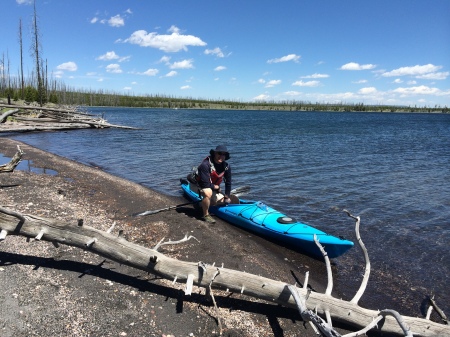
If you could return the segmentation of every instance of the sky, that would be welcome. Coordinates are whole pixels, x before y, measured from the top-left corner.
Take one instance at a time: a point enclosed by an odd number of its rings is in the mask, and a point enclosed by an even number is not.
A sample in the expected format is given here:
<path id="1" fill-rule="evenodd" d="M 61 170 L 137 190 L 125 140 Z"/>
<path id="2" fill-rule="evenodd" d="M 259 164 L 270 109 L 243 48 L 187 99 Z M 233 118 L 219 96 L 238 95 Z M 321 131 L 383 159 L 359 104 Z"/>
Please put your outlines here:
<path id="1" fill-rule="evenodd" d="M 144 1 L 140 0 L 35 0 L 41 37 L 41 56 L 47 63 L 49 75 L 73 89 L 98 90 L 135 95 L 163 95 L 177 97 L 248 102 L 267 101 L 299 101 L 315 103 L 373 104 L 450 107 L 450 0 L 309 0 L 269 0 L 224 1 L 204 0 L 189 1 L 167 0 Z M 1 0 L 4 15 L 0 21 L 0 52 L 12 75 L 16 77 L 20 70 L 19 20 L 22 19 L 25 76 L 34 70 L 31 52 L 33 0 Z"/>

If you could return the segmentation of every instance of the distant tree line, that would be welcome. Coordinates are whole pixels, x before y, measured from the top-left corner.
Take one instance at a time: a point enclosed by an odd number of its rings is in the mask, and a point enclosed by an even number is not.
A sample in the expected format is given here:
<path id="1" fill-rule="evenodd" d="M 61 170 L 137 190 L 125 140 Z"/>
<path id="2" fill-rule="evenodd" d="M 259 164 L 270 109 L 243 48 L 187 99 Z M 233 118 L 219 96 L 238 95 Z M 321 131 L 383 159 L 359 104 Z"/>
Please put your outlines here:
<path id="1" fill-rule="evenodd" d="M 19 20 L 18 31 L 18 37 L 20 49 L 20 68 L 17 74 L 11 76 L 9 54 L 3 52 L 0 61 L 0 96 L 14 101 L 37 102 L 41 105 L 48 103 L 67 105 L 157 108 L 192 109 L 218 109 L 251 110 L 296 111 L 335 111 L 364 112 L 368 111 L 375 112 L 435 112 L 446 113 L 450 112 L 447 106 L 422 107 L 377 105 L 367 105 L 363 103 L 314 103 L 307 101 L 298 101 L 294 100 L 245 102 L 239 101 L 206 99 L 185 97 L 175 97 L 168 95 L 138 95 L 118 93 L 113 91 L 77 89 L 66 86 L 62 81 L 48 76 L 47 63 L 42 57 L 41 35 L 39 28 L 35 2 L 33 10 L 31 53 L 34 63 L 34 70 L 25 78 L 23 72 L 23 54 L 22 19 Z"/>

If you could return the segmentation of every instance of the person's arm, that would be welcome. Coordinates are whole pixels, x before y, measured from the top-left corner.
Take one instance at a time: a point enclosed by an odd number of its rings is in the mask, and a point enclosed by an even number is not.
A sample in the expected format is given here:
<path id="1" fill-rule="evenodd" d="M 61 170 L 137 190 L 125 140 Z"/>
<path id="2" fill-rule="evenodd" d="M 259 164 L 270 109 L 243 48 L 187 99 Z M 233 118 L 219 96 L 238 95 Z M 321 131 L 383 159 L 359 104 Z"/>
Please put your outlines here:
<path id="1" fill-rule="evenodd" d="M 232 166 L 228 165 L 228 169 L 226 170 L 224 175 L 225 185 L 225 196 L 226 198 L 230 198 L 232 182 L 232 178 L 231 167 Z"/>

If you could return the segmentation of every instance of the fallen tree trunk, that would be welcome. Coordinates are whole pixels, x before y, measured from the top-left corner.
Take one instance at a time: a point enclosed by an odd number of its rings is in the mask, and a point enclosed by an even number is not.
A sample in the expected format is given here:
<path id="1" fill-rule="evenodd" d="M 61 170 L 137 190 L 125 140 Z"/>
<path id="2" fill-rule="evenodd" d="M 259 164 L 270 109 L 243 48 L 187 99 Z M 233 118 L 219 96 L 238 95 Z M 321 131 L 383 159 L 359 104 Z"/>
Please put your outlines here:
<path id="1" fill-rule="evenodd" d="M 0 116 L 0 123 L 3 123 L 6 119 L 8 116 L 12 115 L 20 110 L 18 109 L 12 109 L 10 110 L 9 110 L 5 112 L 1 115 Z"/>
<path id="2" fill-rule="evenodd" d="M 12 129 L 5 129 L 5 131 L 30 131 L 53 130 L 70 129 L 89 128 L 110 128 L 137 129 L 132 127 L 111 124 L 101 117 L 97 117 L 77 110 L 76 108 L 70 109 L 27 106 L 15 106 L 17 109 L 9 110 L 0 116 L 0 124 L 9 116 L 16 115 L 15 120 L 20 121 L 28 122 L 31 124 L 19 125 Z M 33 110 L 38 112 L 38 117 L 30 117 L 28 112 L 24 113 L 23 110 Z M 0 104 L 0 107 L 10 107 L 6 105 Z M 19 116 L 19 114 L 26 114 L 24 116 Z M 46 126 L 42 126 L 45 122 Z"/>
<path id="3" fill-rule="evenodd" d="M 64 223 L 57 220 L 38 217 L 31 215 L 26 215 L 4 208 L 0 206 L 0 240 L 5 240 L 8 235 L 18 235 L 51 242 L 57 247 L 61 244 L 77 247 L 99 255 L 111 260 L 178 282 L 186 282 L 186 290 L 188 294 L 193 284 L 207 289 L 211 287 L 243 294 L 271 302 L 278 303 L 287 307 L 296 308 L 296 304 L 289 288 L 286 283 L 255 275 L 199 262 L 185 262 L 168 257 L 157 251 L 157 247 L 150 249 L 132 243 L 119 236 L 111 235 L 112 228 L 104 232 L 88 226 L 84 226 L 80 220 L 77 224 Z M 306 304 L 309 310 L 314 310 L 323 317 L 327 311 L 333 320 L 345 323 L 356 328 L 362 328 L 368 326 L 380 312 L 363 308 L 354 303 L 334 298 L 330 295 L 313 292 L 308 295 Z M 424 319 L 411 317 L 403 317 L 403 321 L 410 329 L 415 336 L 450 336 L 450 327 Z M 395 318 L 387 316 L 378 324 L 379 331 L 403 335 L 403 331 L 398 325 Z M 307 296 L 307 289 L 297 289 L 302 296 Z"/>

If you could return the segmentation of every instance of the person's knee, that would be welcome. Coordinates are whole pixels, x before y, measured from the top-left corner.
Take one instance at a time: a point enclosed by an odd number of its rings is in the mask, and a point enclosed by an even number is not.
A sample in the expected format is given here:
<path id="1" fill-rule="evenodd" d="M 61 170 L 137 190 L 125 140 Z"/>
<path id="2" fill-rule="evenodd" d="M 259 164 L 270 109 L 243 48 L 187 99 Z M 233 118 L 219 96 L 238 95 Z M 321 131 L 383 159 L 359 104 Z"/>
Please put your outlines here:
<path id="1" fill-rule="evenodd" d="M 206 188 L 202 190 L 202 194 L 204 198 L 206 198 L 211 199 L 211 198 L 213 194 L 213 193 L 212 189 L 208 188 Z"/>

